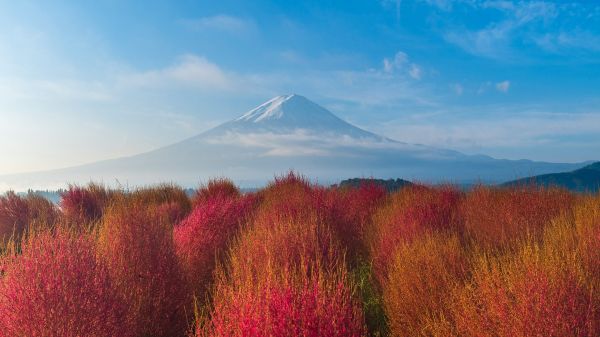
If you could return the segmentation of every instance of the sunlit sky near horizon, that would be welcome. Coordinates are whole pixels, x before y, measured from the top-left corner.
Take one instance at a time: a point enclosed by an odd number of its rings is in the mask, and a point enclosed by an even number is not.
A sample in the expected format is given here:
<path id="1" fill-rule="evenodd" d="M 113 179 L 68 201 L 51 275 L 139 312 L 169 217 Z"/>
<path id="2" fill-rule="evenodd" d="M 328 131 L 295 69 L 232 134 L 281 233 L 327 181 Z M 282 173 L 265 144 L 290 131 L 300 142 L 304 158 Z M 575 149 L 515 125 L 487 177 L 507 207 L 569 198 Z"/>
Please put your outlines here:
<path id="1" fill-rule="evenodd" d="M 421 1 L 114 1 L 0 1 L 0 174 L 58 168 L 139 153 L 180 141 L 240 115 L 273 96 L 296 92 L 322 105 L 352 124 L 394 139 L 503 158 L 571 162 L 600 159 L 600 2 L 435 0 Z"/>

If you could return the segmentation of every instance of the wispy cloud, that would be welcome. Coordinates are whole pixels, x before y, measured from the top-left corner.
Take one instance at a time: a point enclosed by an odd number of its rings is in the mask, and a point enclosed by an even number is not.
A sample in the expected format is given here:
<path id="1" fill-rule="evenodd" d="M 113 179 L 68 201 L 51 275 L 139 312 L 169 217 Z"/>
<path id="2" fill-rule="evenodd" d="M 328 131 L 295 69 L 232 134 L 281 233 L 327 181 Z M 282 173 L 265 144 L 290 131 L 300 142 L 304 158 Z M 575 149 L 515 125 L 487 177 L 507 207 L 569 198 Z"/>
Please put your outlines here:
<path id="1" fill-rule="evenodd" d="M 418 80 L 421 79 L 422 74 L 422 70 L 421 67 L 415 64 L 411 64 L 410 68 L 408 72 L 411 77 Z"/>
<path id="2" fill-rule="evenodd" d="M 496 89 L 501 92 L 506 93 L 507 93 L 510 87 L 510 81 L 506 80 L 495 84 Z"/>
<path id="3" fill-rule="evenodd" d="M 179 57 L 175 64 L 162 69 L 152 70 L 141 72 L 135 72 L 123 75 L 119 78 L 121 83 L 128 86 L 167 86 L 175 84 L 182 84 L 208 90 L 224 90 L 233 88 L 235 84 L 235 80 L 231 74 L 228 74 L 216 64 L 209 61 L 203 57 L 191 54 L 187 54 Z"/>
<path id="4" fill-rule="evenodd" d="M 407 73 L 412 79 L 420 80 L 423 74 L 421 66 L 415 63 L 410 62 L 408 55 L 402 51 L 398 51 L 392 58 L 383 58 L 383 72 L 390 74 L 400 72 Z"/>
<path id="5" fill-rule="evenodd" d="M 469 153 L 483 153 L 502 155 L 501 149 L 510 149 L 512 159 L 525 158 L 554 161 L 558 160 L 549 152 L 537 153 L 531 149 L 547 150 L 556 147 L 570 147 L 576 150 L 569 159 L 574 161 L 594 159 L 600 159 L 592 150 L 594 142 L 589 143 L 591 139 L 598 139 L 597 135 L 600 134 L 600 112 L 580 113 L 553 113 L 527 110 L 527 108 L 514 106 L 514 114 L 504 110 L 496 111 L 489 107 L 477 107 L 476 111 L 487 111 L 479 117 L 473 117 L 468 120 L 452 117 L 458 112 L 449 110 L 441 114 L 433 115 L 428 118 L 420 118 L 416 119 L 404 118 L 389 122 L 377 131 L 393 139 L 397 139 L 411 143 L 420 143 L 436 147 L 449 148 Z M 573 139 L 567 143 L 565 139 Z M 583 139 L 578 141 L 578 137 Z"/>
<path id="6" fill-rule="evenodd" d="M 466 27 L 460 23 L 448 21 L 442 27 L 442 36 L 446 41 L 459 47 L 471 54 L 483 57 L 500 60 L 512 60 L 519 59 L 520 47 L 529 45 L 538 46 L 542 50 L 548 52 L 561 53 L 574 50 L 583 50 L 596 51 L 600 50 L 600 36 L 597 30 L 584 27 L 585 22 L 592 22 L 587 11 L 582 9 L 585 4 L 573 3 L 557 3 L 545 1 L 461 1 L 454 4 L 464 6 L 475 15 L 485 15 L 486 11 L 495 11 L 495 17 L 499 14 L 499 18 L 489 22 L 485 26 L 477 28 Z M 430 4 L 447 11 L 453 10 L 453 6 L 444 1 L 425 1 Z"/>

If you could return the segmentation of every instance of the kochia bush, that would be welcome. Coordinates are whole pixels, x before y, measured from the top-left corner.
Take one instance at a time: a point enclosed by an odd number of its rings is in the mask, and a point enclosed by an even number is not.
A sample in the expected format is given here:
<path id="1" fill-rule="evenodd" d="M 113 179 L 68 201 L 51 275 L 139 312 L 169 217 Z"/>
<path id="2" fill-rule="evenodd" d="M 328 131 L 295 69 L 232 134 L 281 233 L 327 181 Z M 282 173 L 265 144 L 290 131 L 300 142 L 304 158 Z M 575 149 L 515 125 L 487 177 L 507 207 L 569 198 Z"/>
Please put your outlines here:
<path id="1" fill-rule="evenodd" d="M 402 241 L 411 241 L 426 233 L 437 232 L 460 232 L 461 226 L 457 212 L 457 206 L 463 194 L 452 186 L 428 187 L 415 185 L 403 188 L 391 196 L 385 205 L 374 214 L 372 228 L 368 238 L 370 245 L 371 257 L 373 261 L 374 271 L 376 279 L 382 284 L 386 277 L 389 264 L 398 245 Z"/>
<path id="2" fill-rule="evenodd" d="M 559 252 L 550 247 L 541 247 L 534 243 L 526 243 L 518 253 L 497 257 L 491 257 L 487 255 L 480 255 L 474 266 L 472 279 L 463 289 L 459 289 L 453 297 L 453 318 L 456 325 L 455 333 L 461 336 L 583 336 L 597 336 L 600 331 L 600 311 L 593 295 L 594 289 L 587 286 L 578 275 L 579 264 L 567 257 L 574 252 Z"/>
<path id="3" fill-rule="evenodd" d="M 189 295 L 176 257 L 172 235 L 172 226 L 167 217 L 153 206 L 140 203 L 138 199 L 123 196 L 115 199 L 105 210 L 99 233 L 99 252 L 107 265 L 115 286 L 129 305 L 128 317 L 134 324 L 138 336 L 181 336 L 188 326 L 185 310 Z"/>
<path id="4" fill-rule="evenodd" d="M 99 220 L 102 215 L 104 207 L 115 192 L 97 184 L 91 183 L 84 187 L 73 185 L 69 186 L 69 189 L 61 193 L 60 207 L 63 215 L 67 221 L 78 226 L 83 226 Z"/>
<path id="5" fill-rule="evenodd" d="M 17 336 L 57 336 L 66 337 L 89 336 L 95 337 L 126 336 L 136 336 L 126 315 L 127 307 L 115 290 L 112 283 L 106 266 L 96 258 L 93 241 L 87 236 L 70 234 L 60 230 L 54 235 L 47 232 L 34 235 L 23 243 L 21 255 L 4 257 L 4 275 L 0 280 L 0 336 L 12 337 Z"/>
<path id="6" fill-rule="evenodd" d="M 20 239 L 21 235 L 29 228 L 49 227 L 53 225 L 56 219 L 58 214 L 56 209 L 52 203 L 40 196 L 32 194 L 22 197 L 11 191 L 0 197 L 0 248 L 12 237 L 17 244 Z"/>
<path id="7" fill-rule="evenodd" d="M 256 198 L 252 195 L 239 197 L 234 195 L 219 193 L 206 198 L 203 202 L 198 203 L 190 214 L 174 228 L 174 237 L 176 252 L 187 280 L 195 296 L 202 300 L 211 283 L 216 260 L 222 258 L 226 251 L 227 245 L 238 230 L 249 218 L 255 205 Z"/>
<path id="8" fill-rule="evenodd" d="M 366 334 L 362 312 L 352 297 L 352 290 L 348 285 L 346 276 L 342 274 L 312 274 L 304 275 L 294 283 L 290 278 L 286 281 L 258 283 L 253 287 L 238 289 L 231 287 L 219 288 L 213 314 L 210 321 L 196 330 L 195 336 L 221 336 L 225 337 L 244 336 L 264 336 L 283 337 L 287 336 L 328 337 L 358 337 Z M 290 273 L 283 277 L 290 277 Z"/>
<path id="9" fill-rule="evenodd" d="M 500 188 L 478 186 L 468 193 L 466 197 L 461 203 L 460 212 L 467 236 L 479 245 L 488 248 L 497 249 L 516 244 L 527 236 L 539 237 L 543 231 L 544 226 L 550 223 L 553 218 L 570 211 L 575 199 L 571 193 L 557 188 L 541 188 L 530 186 L 523 186 Z"/>

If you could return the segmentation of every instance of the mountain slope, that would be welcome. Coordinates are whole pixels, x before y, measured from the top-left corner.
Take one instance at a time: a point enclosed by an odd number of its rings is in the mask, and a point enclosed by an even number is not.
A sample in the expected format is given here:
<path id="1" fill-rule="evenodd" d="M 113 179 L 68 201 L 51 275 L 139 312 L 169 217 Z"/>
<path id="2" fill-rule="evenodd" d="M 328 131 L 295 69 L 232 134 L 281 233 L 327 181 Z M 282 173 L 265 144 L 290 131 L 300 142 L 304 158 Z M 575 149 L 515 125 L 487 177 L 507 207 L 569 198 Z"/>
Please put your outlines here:
<path id="1" fill-rule="evenodd" d="M 325 183 L 335 182 L 342 179 L 360 176 L 375 176 L 381 178 L 401 177 L 405 179 L 430 182 L 447 181 L 466 183 L 475 181 L 498 182 L 521 176 L 573 170 L 585 164 L 563 164 L 526 161 L 499 160 L 483 155 L 471 156 L 455 151 L 399 142 L 373 133 L 351 125 L 317 104 L 299 95 L 277 96 L 235 119 L 186 140 L 155 150 L 137 155 L 63 169 L 33 173 L 0 176 L 0 189 L 56 189 L 70 183 L 85 183 L 91 180 L 113 185 L 135 186 L 165 181 L 170 181 L 187 186 L 194 186 L 210 177 L 225 176 L 232 178 L 243 187 L 259 186 L 279 174 L 293 169 Z"/>
<path id="2" fill-rule="evenodd" d="M 584 192 L 590 192 L 595 193 L 600 190 L 600 161 L 570 172 L 544 174 L 520 179 L 504 183 L 503 186 L 509 186 L 529 184 L 534 184 L 544 186 L 556 186 L 565 188 L 573 191 Z"/>

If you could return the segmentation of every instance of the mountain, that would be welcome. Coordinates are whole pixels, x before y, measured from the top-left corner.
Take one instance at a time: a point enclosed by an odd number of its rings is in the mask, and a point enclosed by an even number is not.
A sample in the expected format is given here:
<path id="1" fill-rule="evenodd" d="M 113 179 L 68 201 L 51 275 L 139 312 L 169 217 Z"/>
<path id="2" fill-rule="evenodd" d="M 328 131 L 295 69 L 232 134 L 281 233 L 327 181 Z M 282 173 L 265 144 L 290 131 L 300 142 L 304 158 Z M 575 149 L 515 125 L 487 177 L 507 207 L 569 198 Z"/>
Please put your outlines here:
<path id="1" fill-rule="evenodd" d="M 135 186 L 167 181 L 178 183 L 185 186 L 195 186 L 211 177 L 221 176 L 230 177 L 243 187 L 260 186 L 278 174 L 294 169 L 322 183 L 330 183 L 353 177 L 403 178 L 408 180 L 429 182 L 450 181 L 458 183 L 467 183 L 476 181 L 499 182 L 518 177 L 577 169 L 585 165 L 537 162 L 526 160 L 501 160 L 481 155 L 466 155 L 456 151 L 406 143 L 390 139 L 356 127 L 339 118 L 326 109 L 300 95 L 285 95 L 273 98 L 239 117 L 193 137 L 171 145 L 141 154 L 62 169 L 41 172 L 0 176 L 0 191 L 11 188 L 16 190 L 39 189 L 56 189 L 70 183 L 85 183 L 91 180 L 113 185 Z"/>
<path id="2" fill-rule="evenodd" d="M 597 162 L 573 171 L 560 173 L 553 173 L 534 176 L 520 179 L 504 183 L 503 186 L 509 186 L 531 184 L 546 186 L 556 186 L 579 192 L 588 192 L 595 193 L 600 190 L 600 162 Z"/>

